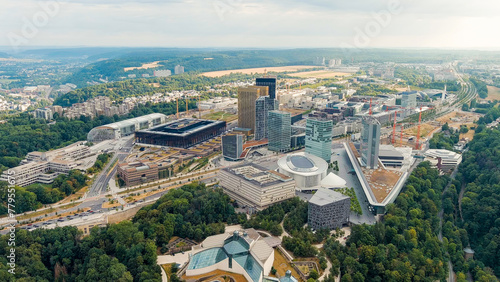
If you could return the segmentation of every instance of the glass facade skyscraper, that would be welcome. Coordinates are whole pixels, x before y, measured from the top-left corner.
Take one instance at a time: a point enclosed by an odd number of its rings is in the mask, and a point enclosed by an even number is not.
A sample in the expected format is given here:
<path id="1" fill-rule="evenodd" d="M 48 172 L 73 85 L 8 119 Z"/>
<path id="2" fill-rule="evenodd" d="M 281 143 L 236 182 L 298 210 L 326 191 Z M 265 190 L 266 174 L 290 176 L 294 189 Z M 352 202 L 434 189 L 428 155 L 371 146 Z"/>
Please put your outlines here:
<path id="1" fill-rule="evenodd" d="M 250 86 L 242 88 L 238 88 L 238 127 L 251 129 L 252 134 L 255 130 L 255 110 L 256 100 L 260 97 L 269 95 L 268 87 L 262 86 Z"/>
<path id="2" fill-rule="evenodd" d="M 307 153 L 314 155 L 323 159 L 328 162 L 332 161 L 331 160 L 331 145 L 332 137 L 333 123 L 331 120 L 325 121 L 313 119 L 307 119 L 306 124 L 305 151 Z"/>
<path id="3" fill-rule="evenodd" d="M 371 169 L 376 169 L 378 166 L 380 135 L 381 125 L 376 119 L 369 117 L 363 119 L 363 129 L 361 139 L 361 144 L 360 148 L 363 165 Z"/>
<path id="4" fill-rule="evenodd" d="M 277 79 L 276 77 L 265 77 L 261 78 L 256 78 L 256 86 L 268 86 L 269 90 L 269 95 L 271 99 L 276 99 Z"/>
<path id="5" fill-rule="evenodd" d="M 236 160 L 239 159 L 243 151 L 243 136 L 239 134 L 232 134 L 228 135 L 222 136 L 222 146 L 223 156 L 228 159 L 232 160 Z"/>
<path id="6" fill-rule="evenodd" d="M 269 150 L 279 152 L 286 152 L 290 150 L 291 140 L 291 113 L 275 110 L 273 111 L 269 111 L 268 120 L 269 129 L 268 148 Z"/>
<path id="7" fill-rule="evenodd" d="M 276 99 L 272 99 L 268 96 L 261 96 L 256 100 L 256 104 L 255 106 L 256 110 L 255 123 L 255 140 L 260 140 L 268 138 L 268 131 L 269 133 L 268 124 L 268 115 L 269 111 L 275 110 L 279 110 L 279 103 Z"/>

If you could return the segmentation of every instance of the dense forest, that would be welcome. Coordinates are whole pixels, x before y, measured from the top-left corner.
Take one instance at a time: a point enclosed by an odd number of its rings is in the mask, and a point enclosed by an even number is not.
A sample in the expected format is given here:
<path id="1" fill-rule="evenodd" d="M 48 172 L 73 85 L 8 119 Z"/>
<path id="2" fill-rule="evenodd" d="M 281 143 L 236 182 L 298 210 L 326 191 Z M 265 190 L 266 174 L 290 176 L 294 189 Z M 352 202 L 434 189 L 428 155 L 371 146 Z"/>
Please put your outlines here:
<path id="1" fill-rule="evenodd" d="M 69 92 L 58 97 L 53 104 L 65 107 L 70 106 L 75 103 L 80 103 L 98 96 L 106 96 L 115 101 L 120 101 L 127 97 L 150 95 L 157 93 L 163 93 L 184 90 L 194 90 L 201 91 L 206 90 L 206 87 L 241 80 L 252 80 L 256 75 L 233 75 L 216 78 L 211 78 L 195 74 L 187 74 L 172 76 L 164 78 L 152 78 L 148 79 L 144 78 L 128 80 L 91 86 Z"/>
<path id="2" fill-rule="evenodd" d="M 325 251 L 332 262 L 332 274 L 337 275 L 339 266 L 343 281 L 429 281 L 444 280 L 447 276 L 445 251 L 438 239 L 439 222 L 438 211 L 441 206 L 441 194 L 450 179 L 445 176 L 440 177 L 437 170 L 430 168 L 428 161 L 419 165 L 411 175 L 405 185 L 403 192 L 399 195 L 394 204 L 390 204 L 387 208 L 388 212 L 384 217 L 383 222 L 375 225 L 354 225 L 345 247 L 333 239 L 328 239 L 324 246 Z"/>
<path id="3" fill-rule="evenodd" d="M 219 189 L 214 190 L 210 188 L 206 188 L 203 183 L 199 184 L 195 182 L 175 190 L 171 190 L 152 205 L 145 207 L 138 211 L 132 221 L 138 225 L 139 230 L 144 233 L 145 238 L 152 239 L 159 246 L 163 246 L 170 241 L 171 236 L 178 236 L 184 238 L 189 238 L 197 241 L 201 241 L 208 236 L 223 233 L 225 227 L 224 223 L 233 224 L 237 224 L 244 223 L 246 219 L 245 215 L 236 213 L 229 197 Z"/>
<path id="4" fill-rule="evenodd" d="M 442 131 L 438 133 L 435 133 L 431 139 L 429 141 L 429 148 L 432 149 L 444 149 L 448 150 L 453 151 L 453 146 L 459 142 L 460 131 L 459 133 L 459 131 L 452 128 L 446 123 L 442 126 Z"/>
<path id="5" fill-rule="evenodd" d="M 476 88 L 478 92 L 479 97 L 484 99 L 487 98 L 488 94 L 488 91 L 486 83 L 476 78 L 472 77 L 468 79 L 473 83 Z"/>
<path id="6" fill-rule="evenodd" d="M 459 166 L 461 184 L 458 184 L 458 189 L 466 189 L 461 202 L 461 214 L 463 218 L 457 218 L 457 225 L 463 226 L 467 231 L 470 238 L 470 244 L 475 253 L 476 258 L 494 270 L 496 275 L 500 276 L 500 131 L 497 127 L 492 129 L 484 129 L 475 134 L 474 140 L 469 143 L 469 150 L 465 153 L 463 163 Z M 495 109 L 496 117 L 498 117 L 498 109 Z"/>
<path id="7" fill-rule="evenodd" d="M 104 228 L 94 227 L 88 237 L 82 237 L 81 232 L 74 227 L 69 227 L 50 229 L 41 229 L 32 231 L 20 230 L 16 231 L 15 251 L 16 257 L 15 275 L 8 273 L 7 256 L 11 247 L 7 245 L 9 236 L 5 235 L 0 238 L 0 281 L 118 281 L 122 282 L 131 281 L 161 281 L 160 267 L 156 264 L 157 260 L 156 247 L 153 241 L 145 238 L 144 233 L 138 230 L 138 225 L 126 220 L 118 224 L 114 224 Z"/>
<path id="8" fill-rule="evenodd" d="M 444 82 L 440 81 L 433 81 L 431 77 L 427 71 L 423 68 L 421 69 L 399 66 L 395 68 L 395 77 L 399 78 L 405 81 L 405 85 L 414 86 L 424 89 L 444 89 L 446 84 L 447 91 L 460 91 L 460 86 L 456 82 L 452 81 L 448 81 Z"/>
<path id="9" fill-rule="evenodd" d="M 71 170 L 68 175 L 62 174 L 56 177 L 53 183 L 49 185 L 33 184 L 26 187 L 15 187 L 16 203 L 15 210 L 17 214 L 38 209 L 46 205 L 55 203 L 61 200 L 79 190 L 87 184 L 88 177 L 77 170 Z M 0 181 L 0 216 L 7 214 L 7 191 L 8 183 L 6 182 Z"/>

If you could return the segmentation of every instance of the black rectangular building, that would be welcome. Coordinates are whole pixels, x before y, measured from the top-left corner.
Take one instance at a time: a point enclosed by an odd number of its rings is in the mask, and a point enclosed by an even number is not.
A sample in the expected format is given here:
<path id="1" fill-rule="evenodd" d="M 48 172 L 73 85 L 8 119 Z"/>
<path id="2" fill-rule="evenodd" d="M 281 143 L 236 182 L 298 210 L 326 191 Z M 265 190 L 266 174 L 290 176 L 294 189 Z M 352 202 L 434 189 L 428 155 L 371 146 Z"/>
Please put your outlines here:
<path id="1" fill-rule="evenodd" d="M 262 78 L 256 78 L 256 86 L 268 86 L 269 90 L 269 95 L 271 99 L 276 99 L 277 82 L 277 78 L 275 77 L 264 77 Z"/>
<path id="2" fill-rule="evenodd" d="M 145 130 L 137 131 L 135 134 L 135 142 L 144 144 L 162 146 L 184 148 L 188 148 L 198 144 L 222 134 L 226 131 L 226 121 L 219 121 L 196 119 L 185 118 L 183 119 L 177 120 L 164 124 Z"/>

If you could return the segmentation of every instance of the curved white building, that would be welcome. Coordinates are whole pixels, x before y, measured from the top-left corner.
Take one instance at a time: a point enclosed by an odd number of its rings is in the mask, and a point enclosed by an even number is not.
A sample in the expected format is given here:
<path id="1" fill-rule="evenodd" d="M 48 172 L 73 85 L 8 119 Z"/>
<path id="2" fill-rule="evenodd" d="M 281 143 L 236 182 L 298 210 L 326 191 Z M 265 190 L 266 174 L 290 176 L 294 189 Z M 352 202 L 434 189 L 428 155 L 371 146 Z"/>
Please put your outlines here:
<path id="1" fill-rule="evenodd" d="M 321 158 L 310 154 L 301 152 L 301 153 L 290 154 L 278 160 L 279 172 L 285 175 L 292 177 L 296 182 L 296 187 L 300 190 L 317 189 L 321 184 L 321 180 L 326 177 L 328 166 L 327 162 Z"/>
<path id="2" fill-rule="evenodd" d="M 88 133 L 87 140 L 91 142 L 100 142 L 106 140 L 118 139 L 122 137 L 131 135 L 140 130 L 147 129 L 165 123 L 167 119 L 166 115 L 159 113 L 155 113 L 147 115 L 114 123 L 100 126 L 94 128 Z"/>

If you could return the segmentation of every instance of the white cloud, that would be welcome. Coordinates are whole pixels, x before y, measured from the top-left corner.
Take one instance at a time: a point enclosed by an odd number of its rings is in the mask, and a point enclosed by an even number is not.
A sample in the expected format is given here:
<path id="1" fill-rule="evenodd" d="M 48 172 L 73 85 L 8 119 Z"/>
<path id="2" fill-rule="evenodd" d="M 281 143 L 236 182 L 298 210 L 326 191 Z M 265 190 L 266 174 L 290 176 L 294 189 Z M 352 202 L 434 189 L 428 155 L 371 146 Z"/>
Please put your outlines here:
<path id="1" fill-rule="evenodd" d="M 123 0 L 61 0 L 60 12 L 55 16 L 50 18 L 47 24 L 39 28 L 37 34 L 27 40 L 26 45 L 150 46 L 197 47 L 219 46 L 230 47 L 334 47 L 344 43 L 352 44 L 358 29 L 363 30 L 374 20 L 373 14 L 386 9 L 389 1 L 400 1 L 402 9 L 401 14 L 393 15 L 388 25 L 370 39 L 369 47 L 452 47 L 456 48 L 485 47 L 500 47 L 500 38 L 492 36 L 487 32 L 500 24 L 500 17 L 496 14 L 500 7 L 500 3 L 493 0 L 484 0 L 480 3 L 464 0 L 386 0 L 382 1 L 366 0 L 347 1 L 333 0 L 274 0 L 143 0 L 139 1 Z M 51 1 L 20 0 L 16 1 L 0 0 L 0 34 L 21 34 L 27 18 L 30 22 L 34 15 L 43 11 L 39 4 Z M 0 45 L 9 45 L 8 36 L 0 36 Z"/>

